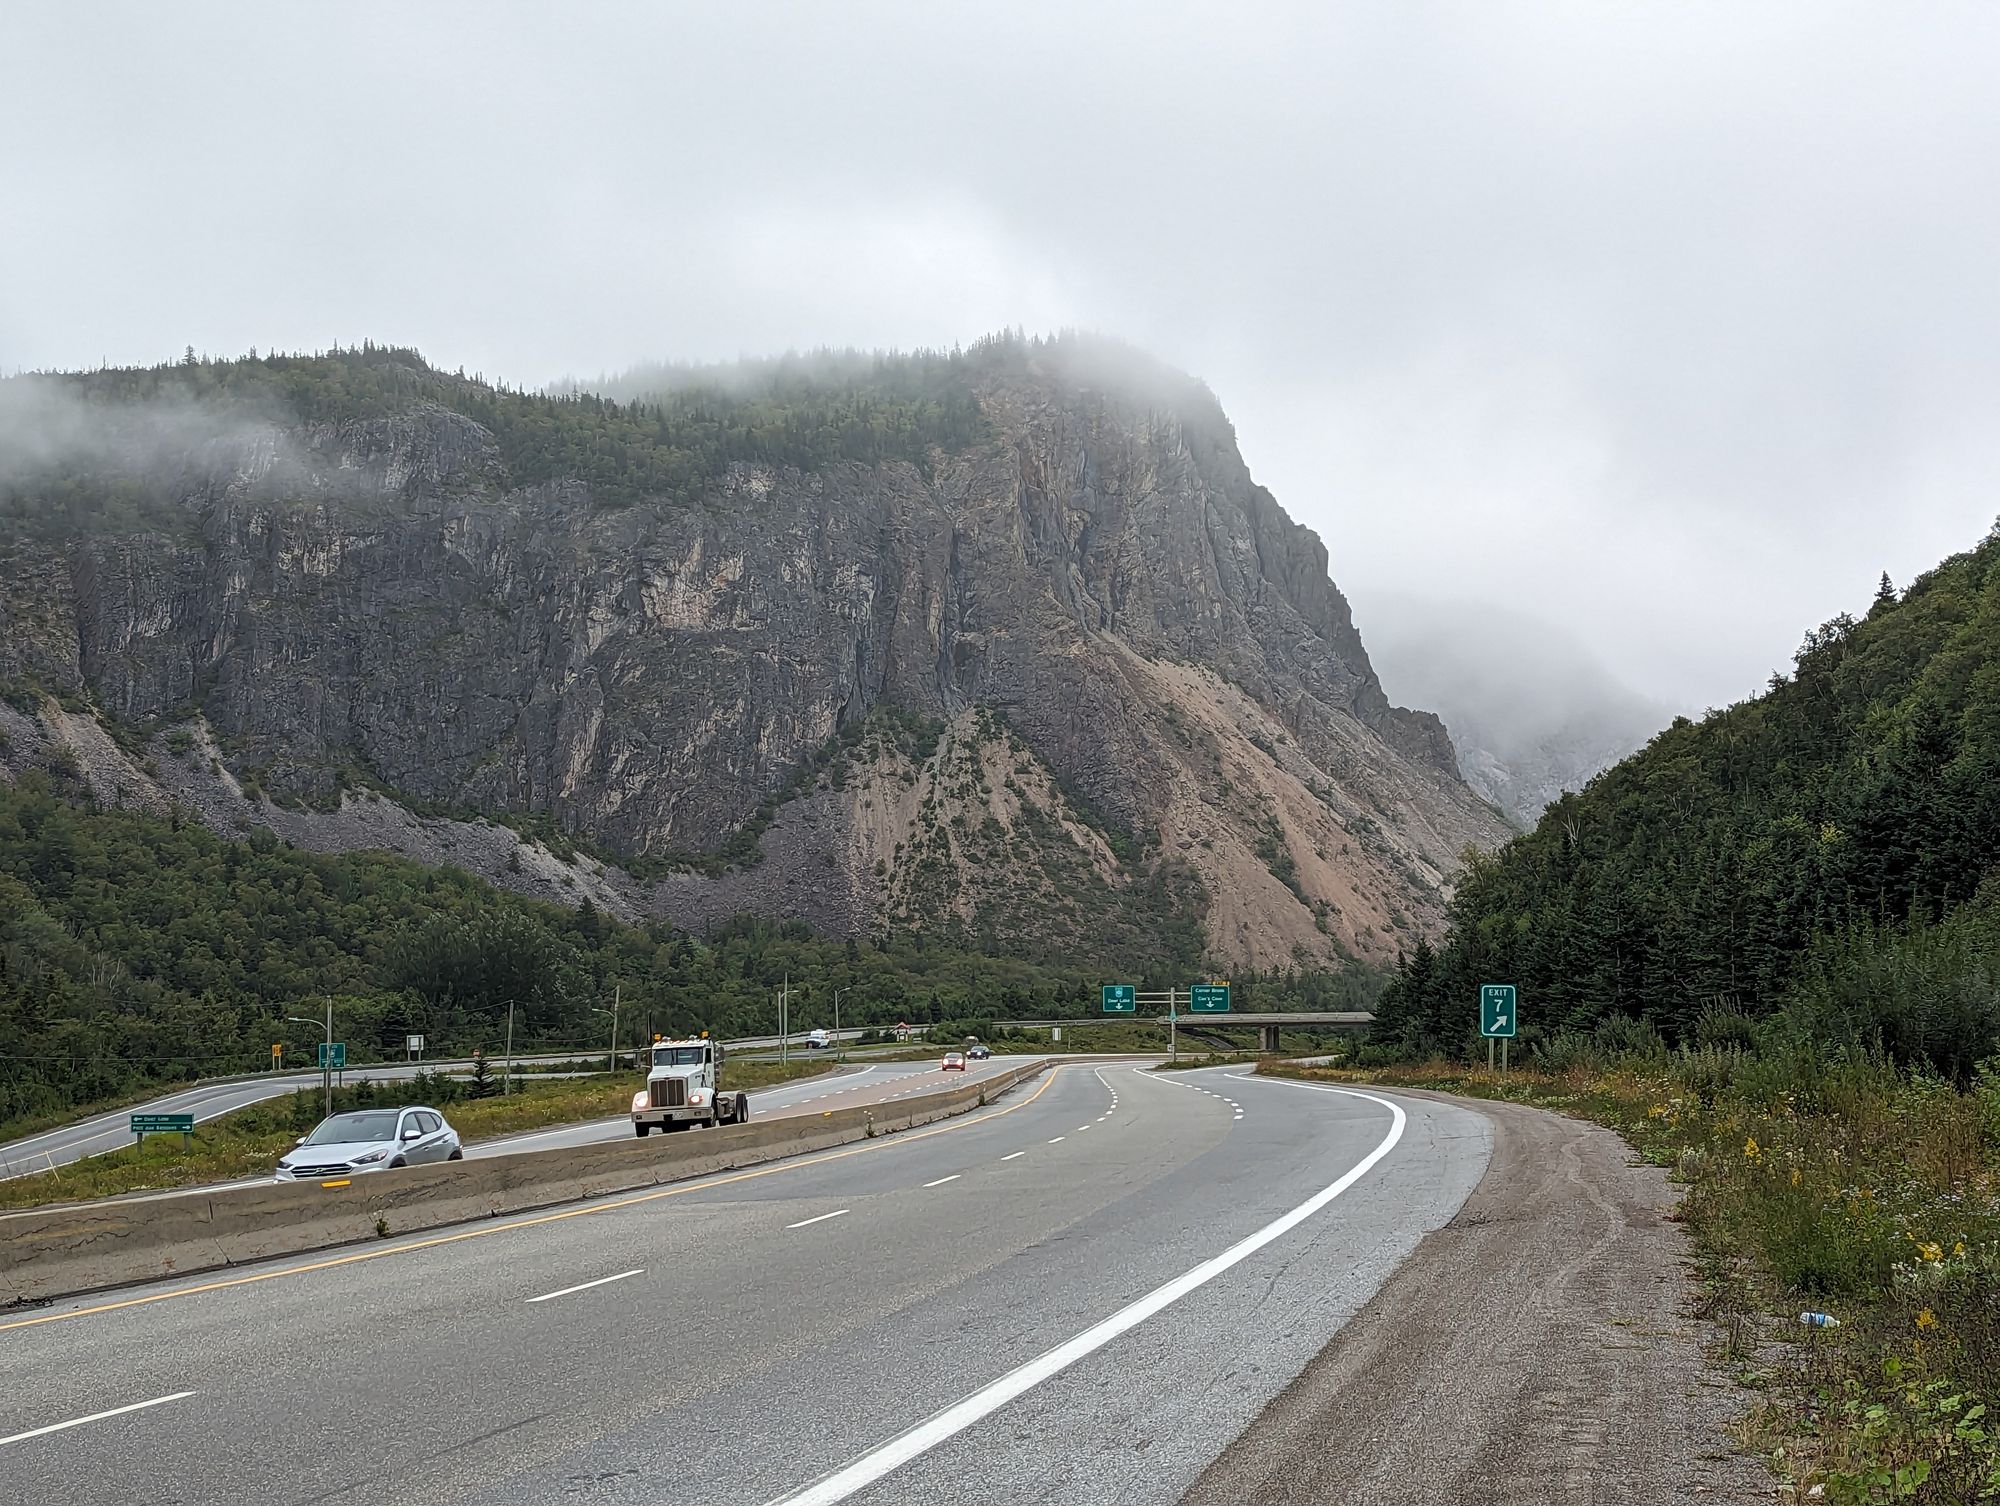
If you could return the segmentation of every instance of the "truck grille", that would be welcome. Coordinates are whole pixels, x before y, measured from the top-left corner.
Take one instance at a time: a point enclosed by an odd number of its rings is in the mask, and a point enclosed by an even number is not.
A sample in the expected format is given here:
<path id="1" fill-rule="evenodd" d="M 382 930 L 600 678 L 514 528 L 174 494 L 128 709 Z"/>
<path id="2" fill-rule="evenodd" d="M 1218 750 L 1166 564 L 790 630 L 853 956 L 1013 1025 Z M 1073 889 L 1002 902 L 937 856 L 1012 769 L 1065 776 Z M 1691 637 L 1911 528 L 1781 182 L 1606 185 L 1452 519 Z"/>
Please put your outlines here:
<path id="1" fill-rule="evenodd" d="M 686 1103 L 686 1081 L 681 1078 L 657 1079 L 650 1083 L 650 1102 L 653 1107 L 683 1107 Z"/>

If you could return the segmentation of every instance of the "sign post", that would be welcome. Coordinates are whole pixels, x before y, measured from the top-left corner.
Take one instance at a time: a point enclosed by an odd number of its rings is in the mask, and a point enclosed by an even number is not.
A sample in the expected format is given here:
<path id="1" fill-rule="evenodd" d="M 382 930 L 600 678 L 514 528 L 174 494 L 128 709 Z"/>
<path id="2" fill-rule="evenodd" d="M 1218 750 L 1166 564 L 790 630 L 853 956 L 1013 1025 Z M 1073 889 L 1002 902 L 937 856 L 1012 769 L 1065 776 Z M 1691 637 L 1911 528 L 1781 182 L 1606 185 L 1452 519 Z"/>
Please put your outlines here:
<path id="1" fill-rule="evenodd" d="M 1488 1040 L 1489 1070 L 1493 1068 L 1493 1044 L 1496 1039 L 1501 1043 L 1500 1069 L 1504 1074 L 1507 1064 L 1507 1043 L 1517 1034 L 1518 1018 L 1517 987 L 1512 984 L 1484 984 L 1480 992 L 1481 1034 Z"/>
<path id="2" fill-rule="evenodd" d="M 421 1034 L 406 1034 L 406 1055 L 411 1059 L 420 1059 L 425 1046 L 425 1036 Z"/>
<path id="3" fill-rule="evenodd" d="M 273 1043 L 271 1050 L 271 1056 L 272 1070 L 277 1071 L 282 1070 L 283 1043 Z"/>

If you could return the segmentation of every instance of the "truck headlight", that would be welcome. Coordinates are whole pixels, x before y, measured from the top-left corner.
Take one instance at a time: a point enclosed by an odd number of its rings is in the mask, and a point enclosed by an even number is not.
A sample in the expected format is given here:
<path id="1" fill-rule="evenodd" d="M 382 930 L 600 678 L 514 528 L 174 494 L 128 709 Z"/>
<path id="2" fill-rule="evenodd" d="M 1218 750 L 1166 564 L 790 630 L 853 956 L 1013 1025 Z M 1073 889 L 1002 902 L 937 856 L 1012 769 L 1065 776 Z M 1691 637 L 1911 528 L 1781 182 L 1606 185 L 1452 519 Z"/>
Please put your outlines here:
<path id="1" fill-rule="evenodd" d="M 688 1101 L 691 1106 L 700 1106 L 706 1104 L 709 1095 L 703 1091 L 697 1090 L 689 1093 Z"/>
<path id="2" fill-rule="evenodd" d="M 644 1089 L 633 1095 L 631 1107 L 635 1112 L 648 1107 L 648 1094 Z"/>

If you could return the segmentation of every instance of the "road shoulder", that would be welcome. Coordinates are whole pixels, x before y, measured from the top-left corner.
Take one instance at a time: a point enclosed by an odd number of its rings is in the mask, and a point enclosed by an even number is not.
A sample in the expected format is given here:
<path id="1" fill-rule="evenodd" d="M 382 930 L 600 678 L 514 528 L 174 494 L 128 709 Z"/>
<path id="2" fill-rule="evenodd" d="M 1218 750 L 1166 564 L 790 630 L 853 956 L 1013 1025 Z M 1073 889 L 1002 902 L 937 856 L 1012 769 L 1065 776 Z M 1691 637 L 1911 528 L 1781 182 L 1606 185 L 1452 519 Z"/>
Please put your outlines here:
<path id="1" fill-rule="evenodd" d="M 1198 1479 L 1181 1506 L 1554 1506 L 1653 1506 L 1690 1501 L 1769 1502 L 1772 1480 L 1760 1463 L 1730 1454 L 1725 1428 L 1744 1408 L 1744 1398 L 1706 1362 L 1685 1234 L 1669 1217 L 1678 1196 L 1659 1169 L 1635 1165 L 1629 1147 L 1612 1132 L 1539 1109 L 1396 1090 L 1473 1109 L 1493 1124 L 1493 1155 L 1483 1178 L 1452 1223 L 1430 1235 L 1305 1370 Z"/>

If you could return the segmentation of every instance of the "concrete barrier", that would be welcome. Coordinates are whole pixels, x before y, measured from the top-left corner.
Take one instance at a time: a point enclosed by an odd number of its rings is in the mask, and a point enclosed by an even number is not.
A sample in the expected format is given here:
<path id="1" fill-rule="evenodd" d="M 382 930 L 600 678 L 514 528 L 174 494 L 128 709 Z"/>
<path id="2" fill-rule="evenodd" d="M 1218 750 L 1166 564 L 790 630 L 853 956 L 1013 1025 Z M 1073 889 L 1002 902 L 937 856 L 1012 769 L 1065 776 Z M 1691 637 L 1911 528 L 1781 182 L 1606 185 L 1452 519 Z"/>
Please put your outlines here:
<path id="1" fill-rule="evenodd" d="M 11 1216 L 0 1222 L 0 1310 L 127 1284 L 185 1275 L 539 1209 L 785 1159 L 905 1130 L 971 1110 L 1055 1064 L 1045 1060 L 1001 1072 L 994 1077 L 897 1101 L 638 1139 L 515 1154 L 367 1174 L 342 1184 L 278 1182 L 181 1196 L 67 1205 Z"/>

